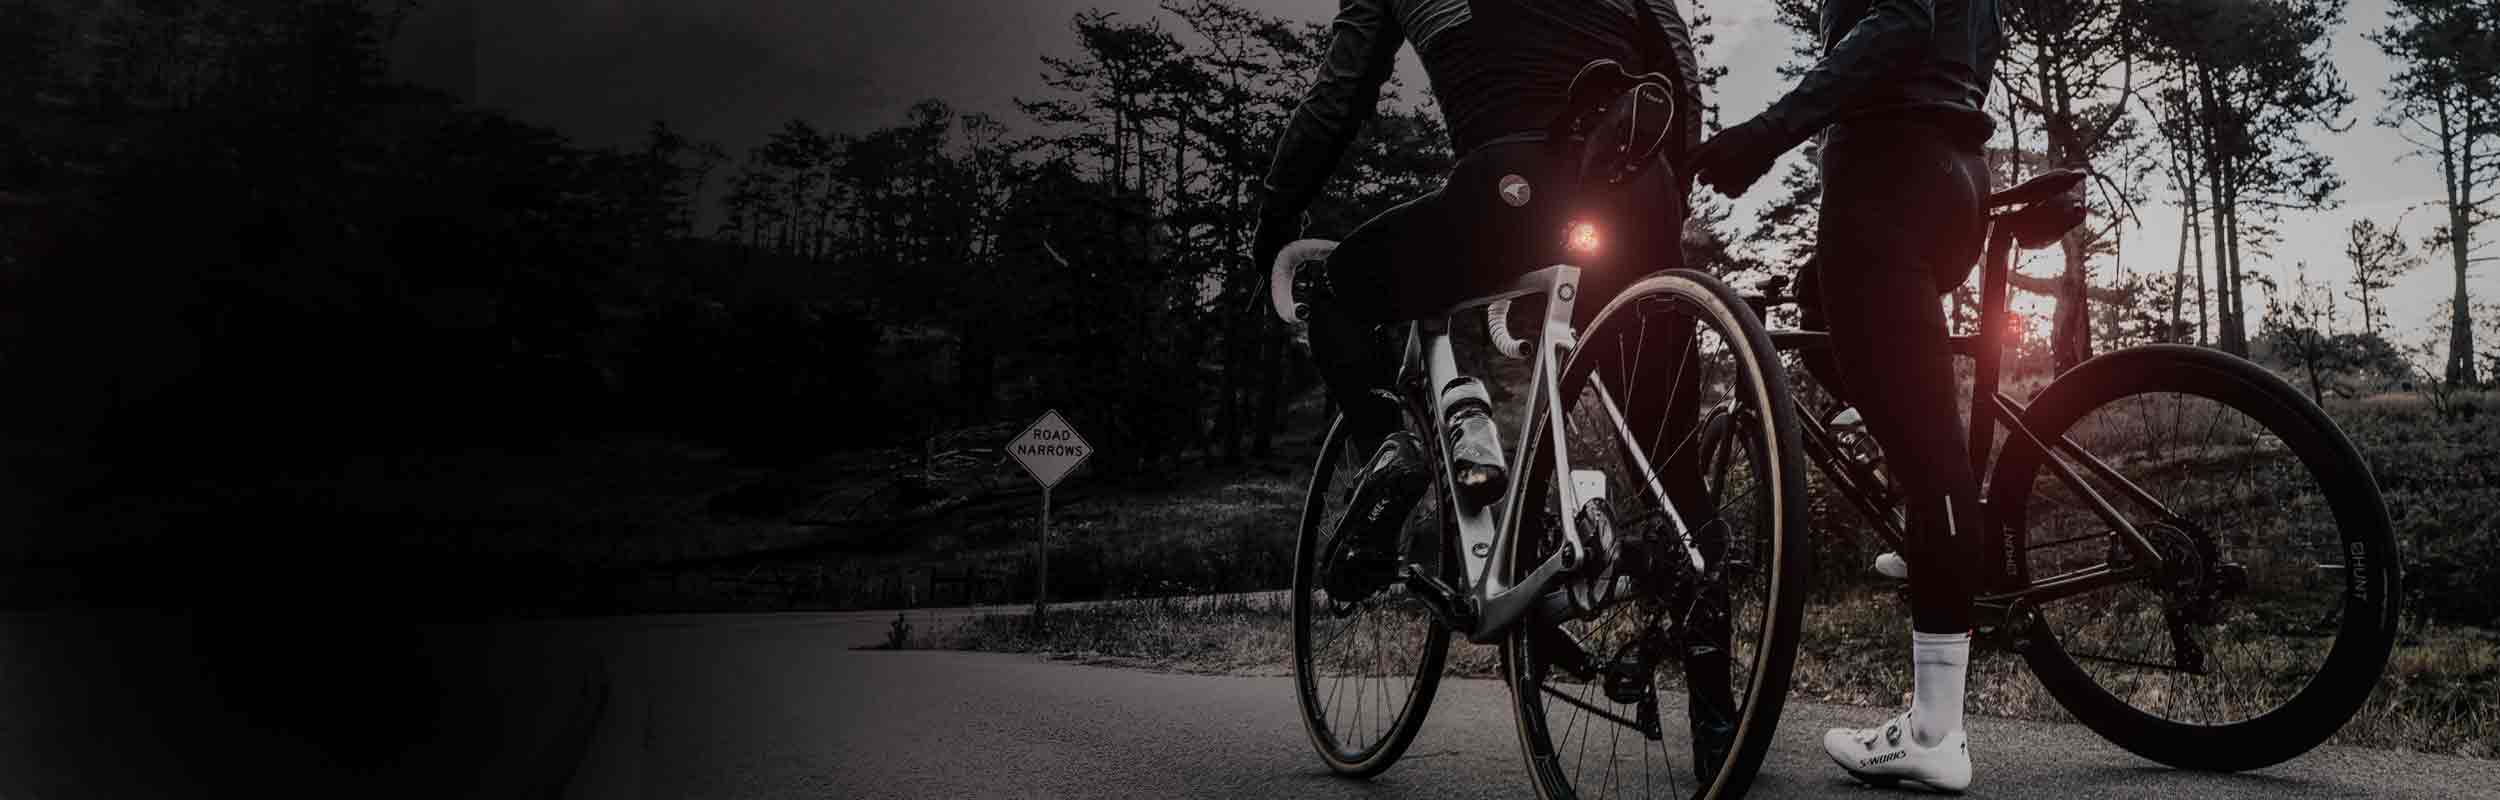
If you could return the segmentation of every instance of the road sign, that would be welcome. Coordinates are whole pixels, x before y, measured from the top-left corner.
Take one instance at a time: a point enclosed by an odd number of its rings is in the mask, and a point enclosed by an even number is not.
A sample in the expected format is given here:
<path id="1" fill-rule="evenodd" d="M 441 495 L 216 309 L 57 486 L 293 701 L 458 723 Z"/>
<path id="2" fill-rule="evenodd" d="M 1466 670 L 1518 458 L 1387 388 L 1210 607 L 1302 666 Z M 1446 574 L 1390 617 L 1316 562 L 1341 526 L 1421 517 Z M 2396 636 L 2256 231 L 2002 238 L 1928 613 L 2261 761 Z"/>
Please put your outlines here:
<path id="1" fill-rule="evenodd" d="M 1047 411 L 1007 446 L 1008 451 L 1042 486 L 1042 502 L 1036 541 L 1036 591 L 1032 622 L 1038 632 L 1046 622 L 1049 514 L 1052 488 L 1091 455 L 1092 449 L 1064 418 L 1054 409 Z"/>
<path id="2" fill-rule="evenodd" d="M 1093 453 L 1091 447 L 1057 411 L 1049 410 L 1009 444 L 1008 451 L 1045 489 L 1052 488 Z"/>

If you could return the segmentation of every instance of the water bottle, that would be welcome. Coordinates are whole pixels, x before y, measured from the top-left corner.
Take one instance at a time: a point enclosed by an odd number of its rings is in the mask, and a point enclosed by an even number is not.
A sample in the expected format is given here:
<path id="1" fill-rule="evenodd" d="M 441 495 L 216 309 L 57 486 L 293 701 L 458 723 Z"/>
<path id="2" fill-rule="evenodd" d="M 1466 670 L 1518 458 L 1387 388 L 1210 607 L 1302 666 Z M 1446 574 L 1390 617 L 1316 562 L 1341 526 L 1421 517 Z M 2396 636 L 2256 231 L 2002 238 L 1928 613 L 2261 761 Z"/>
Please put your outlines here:
<path id="1" fill-rule="evenodd" d="M 1440 393 L 1440 407 L 1446 424 L 1445 442 L 1452 464 L 1456 493 L 1461 503 L 1471 510 L 1484 507 L 1499 499 L 1506 490 L 1506 460 L 1499 442 L 1499 433 L 1491 414 L 1490 398 L 1482 384 L 1472 377 L 1460 377 L 1449 382 Z"/>
<path id="2" fill-rule="evenodd" d="M 1882 455 L 1865 423 L 1861 414 L 1854 406 L 1844 406 L 1832 416 L 1828 427 L 1847 452 L 1871 468 L 1882 464 Z"/>

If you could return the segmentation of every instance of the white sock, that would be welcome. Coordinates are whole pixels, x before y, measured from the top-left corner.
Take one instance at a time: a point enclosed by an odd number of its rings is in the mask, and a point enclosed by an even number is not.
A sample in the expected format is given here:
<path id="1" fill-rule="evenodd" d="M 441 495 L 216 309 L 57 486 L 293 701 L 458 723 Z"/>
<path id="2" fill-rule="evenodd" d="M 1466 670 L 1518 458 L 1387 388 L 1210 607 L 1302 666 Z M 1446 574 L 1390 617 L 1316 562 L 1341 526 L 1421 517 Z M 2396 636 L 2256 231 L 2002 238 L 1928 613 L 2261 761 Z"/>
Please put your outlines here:
<path id="1" fill-rule="evenodd" d="M 1933 634 L 1914 630 L 1912 645 L 1914 676 L 1911 734 L 1921 746 L 1932 747 L 1941 742 L 1945 736 L 1962 728 L 1966 677 L 1969 656 L 1970 636 L 1967 632 L 1955 634 Z"/>

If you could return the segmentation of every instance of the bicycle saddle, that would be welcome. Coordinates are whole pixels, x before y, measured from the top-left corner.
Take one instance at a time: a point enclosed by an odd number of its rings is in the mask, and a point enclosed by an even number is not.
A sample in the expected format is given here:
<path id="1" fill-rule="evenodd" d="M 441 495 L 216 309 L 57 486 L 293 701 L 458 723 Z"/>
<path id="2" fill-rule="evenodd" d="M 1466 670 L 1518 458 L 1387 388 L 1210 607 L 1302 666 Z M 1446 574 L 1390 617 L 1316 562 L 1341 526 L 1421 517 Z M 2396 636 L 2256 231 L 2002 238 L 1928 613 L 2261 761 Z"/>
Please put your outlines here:
<path id="1" fill-rule="evenodd" d="M 2088 214 L 2072 191 L 2090 175 L 2086 170 L 2051 170 L 2006 190 L 1990 194 L 1988 201 L 1989 208 L 2021 206 L 2013 210 L 1992 215 L 1990 220 L 2012 235 L 2017 245 L 2025 249 L 2034 249 L 2055 243 L 2071 230 L 2085 221 Z"/>
<path id="2" fill-rule="evenodd" d="M 1614 59 L 1598 59 L 1583 65 L 1569 85 L 1563 106 L 1549 126 L 1547 140 L 1557 146 L 1578 145 L 1578 178 L 1584 186 L 1594 177 L 1612 186 L 1637 176 L 1658 161 L 1658 155 L 1672 137 L 1675 108 L 1671 78 L 1656 72 L 1632 74 Z"/>
<path id="3" fill-rule="evenodd" d="M 2084 170 L 2060 169 L 2043 173 L 2010 188 L 1993 193 L 1988 198 L 1988 207 L 1994 208 L 2035 203 L 2065 194 L 2080 184 L 2090 173 Z"/>

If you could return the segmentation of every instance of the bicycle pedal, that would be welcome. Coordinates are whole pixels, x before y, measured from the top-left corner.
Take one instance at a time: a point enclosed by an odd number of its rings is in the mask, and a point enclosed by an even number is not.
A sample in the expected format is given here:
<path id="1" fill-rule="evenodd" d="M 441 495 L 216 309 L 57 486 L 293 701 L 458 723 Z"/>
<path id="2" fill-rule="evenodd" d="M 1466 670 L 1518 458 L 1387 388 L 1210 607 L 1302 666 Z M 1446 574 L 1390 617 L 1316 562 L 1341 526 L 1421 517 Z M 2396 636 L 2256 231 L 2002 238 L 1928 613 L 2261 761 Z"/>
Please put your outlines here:
<path id="1" fill-rule="evenodd" d="M 1629 661 L 1619 660 L 1608 665 L 1605 676 L 1604 687 L 1608 699 L 1619 704 L 1631 704 L 1643 702 L 1651 696 L 1651 670 L 1635 660 Z"/>
<path id="2" fill-rule="evenodd" d="M 1475 627 L 1475 616 L 1467 606 L 1467 598 L 1442 581 L 1428 574 L 1422 565 L 1409 563 L 1403 567 L 1404 584 L 1413 595 L 1417 597 L 1445 628 L 1465 634 L 1472 633 Z"/>
<path id="3" fill-rule="evenodd" d="M 1656 742 L 1663 740 L 1663 728 L 1658 701 L 1653 693 L 1638 702 L 1635 719 L 1637 728 L 1646 740 Z"/>

